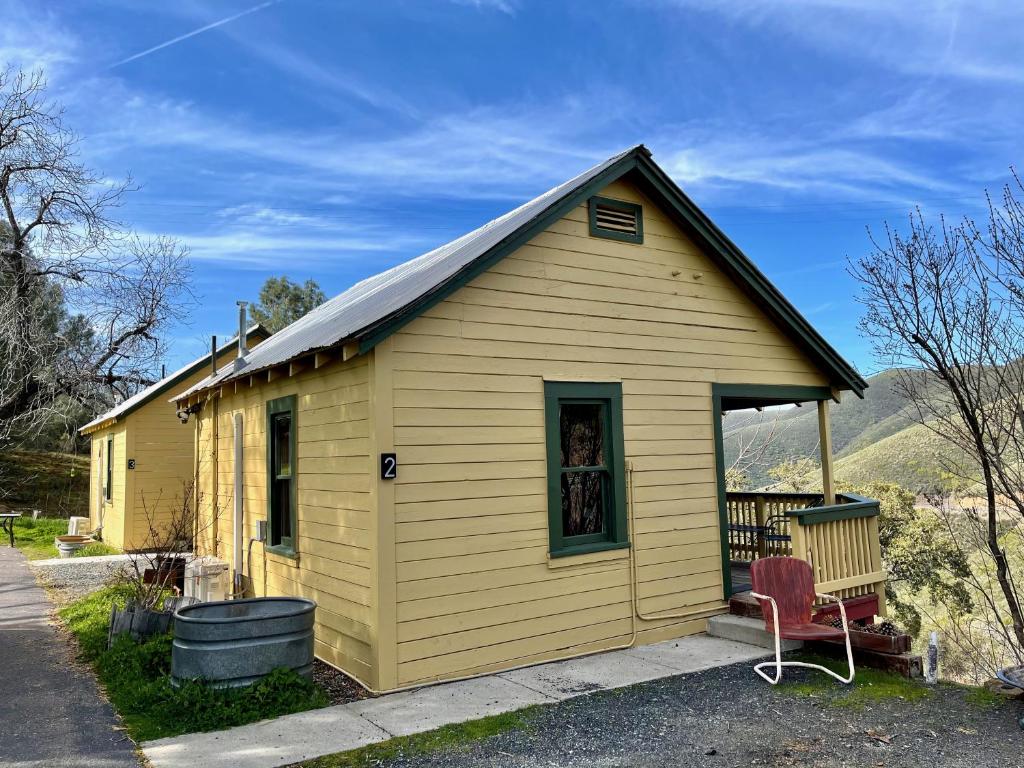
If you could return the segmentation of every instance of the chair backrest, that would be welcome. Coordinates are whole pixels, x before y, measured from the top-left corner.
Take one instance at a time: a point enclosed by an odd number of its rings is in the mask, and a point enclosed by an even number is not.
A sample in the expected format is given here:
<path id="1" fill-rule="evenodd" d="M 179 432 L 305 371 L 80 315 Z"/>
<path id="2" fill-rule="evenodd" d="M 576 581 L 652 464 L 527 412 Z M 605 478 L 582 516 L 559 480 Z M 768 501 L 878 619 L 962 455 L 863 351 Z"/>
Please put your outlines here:
<path id="1" fill-rule="evenodd" d="M 812 606 L 815 600 L 815 589 L 812 571 L 809 562 L 790 557 L 769 557 L 755 560 L 751 566 L 752 591 L 773 597 L 778 607 L 780 627 L 791 626 L 810 623 L 812 614 Z M 771 603 L 766 600 L 760 600 L 767 631 L 774 633 L 774 626 Z"/>

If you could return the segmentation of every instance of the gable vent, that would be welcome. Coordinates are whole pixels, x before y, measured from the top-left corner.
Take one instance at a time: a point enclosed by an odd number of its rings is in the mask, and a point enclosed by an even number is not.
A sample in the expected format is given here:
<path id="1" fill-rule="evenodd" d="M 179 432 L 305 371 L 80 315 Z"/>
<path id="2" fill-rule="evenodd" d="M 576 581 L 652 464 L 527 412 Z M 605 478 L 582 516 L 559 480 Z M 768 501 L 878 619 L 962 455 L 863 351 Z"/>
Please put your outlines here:
<path id="1" fill-rule="evenodd" d="M 606 198 L 594 197 L 589 200 L 590 226 L 590 235 L 635 243 L 643 243 L 642 208 L 639 204 Z"/>

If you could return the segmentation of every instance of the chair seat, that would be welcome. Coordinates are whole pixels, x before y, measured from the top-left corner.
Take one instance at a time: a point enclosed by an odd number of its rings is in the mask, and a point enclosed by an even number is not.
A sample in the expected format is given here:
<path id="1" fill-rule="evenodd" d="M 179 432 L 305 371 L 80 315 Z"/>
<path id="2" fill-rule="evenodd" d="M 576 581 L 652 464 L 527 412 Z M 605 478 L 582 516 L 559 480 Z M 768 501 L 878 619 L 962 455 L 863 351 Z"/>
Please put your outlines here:
<path id="1" fill-rule="evenodd" d="M 780 626 L 780 635 L 781 639 L 802 640 L 845 640 L 844 630 L 821 624 L 807 623 L 784 626 Z"/>

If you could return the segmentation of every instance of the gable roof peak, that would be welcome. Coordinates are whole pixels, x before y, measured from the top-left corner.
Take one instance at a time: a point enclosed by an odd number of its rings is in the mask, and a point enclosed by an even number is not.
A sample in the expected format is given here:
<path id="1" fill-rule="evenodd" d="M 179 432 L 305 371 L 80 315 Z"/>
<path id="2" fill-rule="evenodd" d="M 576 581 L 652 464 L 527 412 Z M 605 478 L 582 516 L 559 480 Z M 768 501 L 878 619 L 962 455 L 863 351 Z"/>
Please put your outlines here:
<path id="1" fill-rule="evenodd" d="M 616 180 L 631 173 L 643 191 L 670 214 L 722 266 L 809 355 L 840 389 L 853 389 L 859 396 L 867 385 L 863 378 L 826 342 L 739 249 L 711 221 L 654 161 L 651 151 L 642 143 L 629 147 L 503 215 L 466 234 L 417 257 L 361 281 L 283 329 L 245 356 L 244 364 L 208 377 L 180 395 L 179 399 L 239 377 L 280 365 L 297 357 L 346 343 L 358 342 L 360 351 L 367 351 L 384 338 L 510 253 L 582 202 Z"/>

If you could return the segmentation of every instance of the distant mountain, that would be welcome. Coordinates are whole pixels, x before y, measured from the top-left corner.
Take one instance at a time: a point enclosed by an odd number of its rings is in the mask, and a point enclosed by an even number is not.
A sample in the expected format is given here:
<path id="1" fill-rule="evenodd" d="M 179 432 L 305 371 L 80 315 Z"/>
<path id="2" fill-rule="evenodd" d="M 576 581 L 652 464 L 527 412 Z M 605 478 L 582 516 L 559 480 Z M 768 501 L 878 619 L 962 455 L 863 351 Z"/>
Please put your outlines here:
<path id="1" fill-rule="evenodd" d="M 949 487 L 950 479 L 947 468 L 951 459 L 956 467 L 968 465 L 964 455 L 923 425 L 916 424 L 870 444 L 837 460 L 834 466 L 834 474 L 839 482 L 848 482 L 854 486 L 862 486 L 874 481 L 891 482 L 917 493 L 937 492 Z"/>
<path id="2" fill-rule="evenodd" d="M 869 378 L 864 400 L 847 393 L 840 404 L 833 404 L 831 411 L 833 448 L 837 461 L 837 477 L 840 461 L 870 447 L 876 449 L 858 462 L 849 461 L 843 465 L 860 476 L 881 459 L 879 444 L 915 425 L 910 405 L 895 388 L 898 371 L 888 370 Z M 816 407 L 806 407 L 762 412 L 737 412 L 726 416 L 723 425 L 726 466 L 731 466 L 743 445 L 762 443 L 768 434 L 774 430 L 774 436 L 756 463 L 747 470 L 749 485 L 756 488 L 769 483 L 768 470 L 787 459 L 811 456 L 818 461 L 818 428 Z M 924 434 L 913 432 L 902 438 L 912 442 L 915 451 L 929 443 Z M 885 444 L 887 452 L 894 450 L 898 442 Z M 938 476 L 934 466 L 925 473 L 930 477 Z"/>

